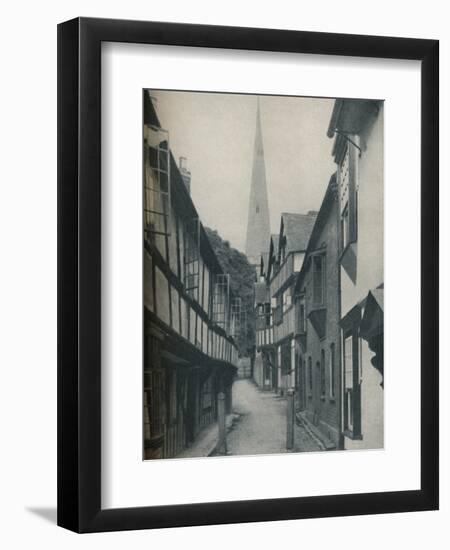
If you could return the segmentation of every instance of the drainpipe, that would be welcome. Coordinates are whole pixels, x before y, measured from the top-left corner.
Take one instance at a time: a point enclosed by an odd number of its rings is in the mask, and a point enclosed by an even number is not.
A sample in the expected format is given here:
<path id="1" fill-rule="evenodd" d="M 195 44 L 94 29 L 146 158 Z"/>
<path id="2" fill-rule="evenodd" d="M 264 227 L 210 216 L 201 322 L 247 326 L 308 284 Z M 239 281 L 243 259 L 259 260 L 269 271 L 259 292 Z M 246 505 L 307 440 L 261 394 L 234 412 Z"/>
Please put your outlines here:
<path id="1" fill-rule="evenodd" d="M 294 419 L 295 415 L 294 398 L 295 391 L 292 387 L 287 390 L 287 438 L 286 447 L 288 451 L 294 451 Z"/>

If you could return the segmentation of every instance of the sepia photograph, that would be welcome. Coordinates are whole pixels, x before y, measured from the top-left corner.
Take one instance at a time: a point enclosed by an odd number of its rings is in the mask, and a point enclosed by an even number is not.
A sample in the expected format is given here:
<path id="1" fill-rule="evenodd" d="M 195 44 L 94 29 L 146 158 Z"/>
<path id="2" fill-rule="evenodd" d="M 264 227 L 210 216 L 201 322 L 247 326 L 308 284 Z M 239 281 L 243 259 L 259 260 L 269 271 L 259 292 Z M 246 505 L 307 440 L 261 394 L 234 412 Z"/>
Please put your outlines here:
<path id="1" fill-rule="evenodd" d="M 383 99 L 306 97 L 143 89 L 143 413 L 143 460 L 379 449 L 384 448 L 384 225 L 383 188 L 384 159 Z"/>

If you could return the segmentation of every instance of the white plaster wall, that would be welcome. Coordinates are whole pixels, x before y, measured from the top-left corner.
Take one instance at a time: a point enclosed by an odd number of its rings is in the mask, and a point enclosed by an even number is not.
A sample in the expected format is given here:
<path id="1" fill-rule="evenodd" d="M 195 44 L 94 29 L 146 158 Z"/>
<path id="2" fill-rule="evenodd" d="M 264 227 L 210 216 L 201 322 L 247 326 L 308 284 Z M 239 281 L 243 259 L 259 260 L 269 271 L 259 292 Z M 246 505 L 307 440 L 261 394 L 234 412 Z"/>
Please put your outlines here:
<path id="1" fill-rule="evenodd" d="M 384 390 L 380 385 L 382 378 L 379 372 L 374 368 L 370 362 L 373 352 L 371 352 L 366 341 L 360 340 L 361 348 L 360 352 L 362 385 L 361 386 L 361 424 L 362 440 L 354 440 L 345 437 L 345 448 L 350 450 L 365 449 L 376 449 L 384 447 Z"/>
<path id="2" fill-rule="evenodd" d="M 357 268 L 356 285 L 351 281 L 344 269 L 341 269 L 341 282 L 342 294 L 341 313 L 342 317 L 356 304 L 365 298 L 369 290 L 375 288 L 384 281 L 383 240 L 384 231 L 383 198 L 383 125 L 384 107 L 382 107 L 373 126 L 366 135 L 362 136 L 362 142 L 366 141 L 368 147 L 363 152 L 359 160 L 358 175 L 358 203 L 357 207 L 358 223 L 358 230 L 356 247 L 357 255 Z"/>
<path id="3" fill-rule="evenodd" d="M 384 236 L 383 191 L 383 138 L 384 106 L 382 106 L 374 125 L 360 138 L 363 152 L 359 160 L 357 185 L 358 197 L 357 213 L 358 217 L 358 230 L 356 248 L 357 254 L 356 285 L 348 276 L 345 270 L 341 267 L 341 317 L 345 316 L 347 312 L 366 297 L 369 291 L 384 282 L 384 261 L 383 240 Z M 362 440 L 353 440 L 345 437 L 344 442 L 345 449 L 374 449 L 383 447 L 383 422 L 384 410 L 383 406 L 384 390 L 380 387 L 381 377 L 370 361 L 372 355 L 365 340 L 360 339 L 361 351 L 360 358 L 361 380 L 361 422 Z"/>

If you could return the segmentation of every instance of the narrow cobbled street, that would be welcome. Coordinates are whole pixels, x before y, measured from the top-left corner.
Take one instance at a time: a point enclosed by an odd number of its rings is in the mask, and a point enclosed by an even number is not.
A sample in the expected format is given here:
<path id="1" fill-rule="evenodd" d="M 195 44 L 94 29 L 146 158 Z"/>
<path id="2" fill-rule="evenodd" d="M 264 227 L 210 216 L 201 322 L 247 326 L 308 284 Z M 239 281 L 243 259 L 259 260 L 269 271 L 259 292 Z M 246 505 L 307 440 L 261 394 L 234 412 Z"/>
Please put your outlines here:
<path id="1" fill-rule="evenodd" d="M 228 453 L 234 455 L 244 455 L 286 453 L 286 398 L 281 397 L 272 392 L 262 391 L 249 379 L 235 381 L 233 385 L 233 410 L 240 415 L 240 420 L 229 434 L 227 439 Z M 295 426 L 295 451 L 321 451 L 320 446 L 299 426 Z"/>

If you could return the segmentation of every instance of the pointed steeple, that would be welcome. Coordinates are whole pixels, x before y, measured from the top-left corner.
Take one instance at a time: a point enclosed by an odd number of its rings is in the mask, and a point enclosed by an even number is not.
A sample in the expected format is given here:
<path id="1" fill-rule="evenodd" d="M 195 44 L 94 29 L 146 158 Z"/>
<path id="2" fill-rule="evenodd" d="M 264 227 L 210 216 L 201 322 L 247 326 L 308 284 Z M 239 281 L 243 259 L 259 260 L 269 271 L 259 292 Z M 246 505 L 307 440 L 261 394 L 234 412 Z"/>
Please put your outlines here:
<path id="1" fill-rule="evenodd" d="M 253 162 L 248 216 L 248 220 L 246 244 L 246 254 L 250 263 L 254 265 L 259 265 L 261 254 L 268 251 L 270 235 L 270 222 L 266 178 L 263 143 L 262 134 L 259 97 L 257 101 L 256 127 Z"/>

